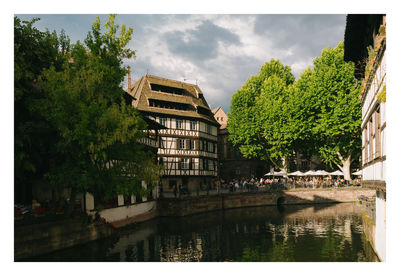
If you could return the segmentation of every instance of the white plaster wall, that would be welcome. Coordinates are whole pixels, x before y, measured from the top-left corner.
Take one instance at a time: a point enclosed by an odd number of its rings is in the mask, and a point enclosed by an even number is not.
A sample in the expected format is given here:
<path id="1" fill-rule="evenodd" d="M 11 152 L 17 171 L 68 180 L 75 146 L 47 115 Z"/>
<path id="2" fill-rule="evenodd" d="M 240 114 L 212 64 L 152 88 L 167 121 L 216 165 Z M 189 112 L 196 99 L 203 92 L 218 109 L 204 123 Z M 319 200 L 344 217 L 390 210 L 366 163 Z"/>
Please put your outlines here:
<path id="1" fill-rule="evenodd" d="M 376 163 L 368 166 L 363 169 L 363 180 L 385 180 L 385 175 L 386 159 L 385 161 Z"/>
<path id="2" fill-rule="evenodd" d="M 109 222 L 113 222 L 121 220 L 126 219 L 140 215 L 156 209 L 156 201 L 149 201 L 151 202 L 146 202 L 128 206 L 123 206 L 114 208 L 106 209 L 100 212 L 101 217 L 105 219 L 105 220 Z"/>
<path id="3" fill-rule="evenodd" d="M 377 253 L 382 261 L 386 261 L 386 202 L 385 200 L 378 197 L 376 197 L 376 222 L 375 243 L 375 248 L 377 252 Z"/>
<path id="4" fill-rule="evenodd" d="M 381 135 L 382 153 L 382 156 L 386 156 L 386 143 L 385 139 L 386 135 L 386 128 L 384 128 L 383 130 L 382 128 Z M 383 111 L 382 114 L 384 114 Z"/>

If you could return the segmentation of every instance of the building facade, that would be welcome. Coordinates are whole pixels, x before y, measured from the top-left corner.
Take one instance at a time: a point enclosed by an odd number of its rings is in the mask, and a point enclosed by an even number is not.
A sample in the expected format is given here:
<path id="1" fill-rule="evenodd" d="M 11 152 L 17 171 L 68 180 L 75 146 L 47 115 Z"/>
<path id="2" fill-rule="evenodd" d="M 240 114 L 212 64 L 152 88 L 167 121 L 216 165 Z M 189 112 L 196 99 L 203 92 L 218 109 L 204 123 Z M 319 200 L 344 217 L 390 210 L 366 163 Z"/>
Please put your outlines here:
<path id="1" fill-rule="evenodd" d="M 355 77 L 362 82 L 361 94 L 362 110 L 362 122 L 361 126 L 362 134 L 362 170 L 363 186 L 376 189 L 373 224 L 369 224 L 367 219 L 365 227 L 374 229 L 372 230 L 369 238 L 375 251 L 381 260 L 386 261 L 386 145 L 385 141 L 386 133 L 386 118 L 385 114 L 386 104 L 386 56 L 385 52 L 386 48 L 386 15 L 348 15 L 347 20 L 345 34 L 345 60 L 354 62 L 356 66 L 356 73 Z"/>
<path id="2" fill-rule="evenodd" d="M 235 178 L 241 178 L 262 177 L 264 174 L 269 172 L 269 164 L 265 161 L 254 159 L 250 159 L 243 157 L 239 150 L 232 145 L 228 140 L 229 133 L 227 128 L 228 118 L 222 107 L 219 107 L 212 110 L 214 117 L 219 124 L 218 135 L 218 145 L 219 175 L 223 180 L 228 181 Z"/>
<path id="3" fill-rule="evenodd" d="M 158 162 L 164 165 L 165 169 L 161 187 L 163 191 L 173 191 L 182 186 L 187 191 L 196 191 L 211 184 L 218 175 L 217 148 L 217 129 L 219 125 L 215 120 L 201 90 L 197 85 L 171 80 L 150 75 L 145 75 L 133 84 L 130 83 L 130 76 L 128 76 L 128 86 L 127 93 L 133 97 L 132 106 L 139 110 L 144 116 L 157 122 L 166 127 L 158 132 L 160 139 L 160 145 L 157 152 Z"/>
<path id="4" fill-rule="evenodd" d="M 362 134 L 362 160 L 363 180 L 364 186 L 385 188 L 386 184 L 386 146 L 385 142 L 386 126 L 385 108 L 386 108 L 385 100 L 382 99 L 383 93 L 386 94 L 386 57 L 385 53 L 386 47 L 386 16 L 382 15 L 348 15 L 345 36 L 345 60 L 349 60 L 355 62 L 356 66 L 356 78 L 362 81 L 361 101 L 362 103 L 362 122 L 361 126 Z"/>

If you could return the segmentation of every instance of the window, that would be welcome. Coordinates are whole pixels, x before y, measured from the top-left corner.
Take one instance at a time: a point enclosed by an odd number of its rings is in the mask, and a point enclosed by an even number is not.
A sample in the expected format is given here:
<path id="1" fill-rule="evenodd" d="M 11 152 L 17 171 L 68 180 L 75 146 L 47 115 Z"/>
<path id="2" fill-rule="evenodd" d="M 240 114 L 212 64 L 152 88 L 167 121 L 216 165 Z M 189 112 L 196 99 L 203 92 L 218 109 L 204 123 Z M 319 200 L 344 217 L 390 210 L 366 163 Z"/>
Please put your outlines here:
<path id="1" fill-rule="evenodd" d="M 221 117 L 220 120 L 223 121 L 223 117 Z"/>
<path id="2" fill-rule="evenodd" d="M 219 121 L 219 117 L 217 117 L 217 121 Z"/>
<path id="3" fill-rule="evenodd" d="M 204 170 L 208 170 L 208 159 L 203 159 L 203 168 Z"/>
<path id="4" fill-rule="evenodd" d="M 189 168 L 189 159 L 187 158 L 183 158 L 181 159 L 180 168 L 184 170 L 190 169 Z"/>
<path id="5" fill-rule="evenodd" d="M 163 149 L 165 148 L 165 142 L 166 144 L 165 138 L 161 137 L 160 141 L 159 139 L 160 143 L 160 148 Z"/>
<path id="6" fill-rule="evenodd" d="M 213 160 L 209 160 L 208 163 L 208 170 L 210 171 L 214 171 L 214 161 Z"/>
<path id="7" fill-rule="evenodd" d="M 176 128 L 178 129 L 182 129 L 183 127 L 182 128 L 183 124 L 183 121 L 179 119 L 177 119 L 176 122 Z"/>
<path id="8" fill-rule="evenodd" d="M 196 121 L 190 121 L 190 130 L 196 130 Z"/>
<path id="9" fill-rule="evenodd" d="M 207 133 L 211 134 L 211 125 L 208 125 L 207 123 L 206 127 L 206 131 Z"/>
<path id="10" fill-rule="evenodd" d="M 190 149 L 194 150 L 195 148 L 195 140 L 189 140 L 190 142 Z"/>
<path id="11" fill-rule="evenodd" d="M 160 124 L 164 126 L 166 126 L 166 118 L 160 118 Z"/>
<path id="12" fill-rule="evenodd" d="M 203 147 L 204 149 L 203 144 L 203 140 L 199 140 L 199 150 L 202 151 L 203 151 Z"/>
<path id="13" fill-rule="evenodd" d="M 203 159 L 199 158 L 199 169 L 202 170 L 203 170 Z"/>
<path id="14" fill-rule="evenodd" d="M 381 132 L 380 121 L 381 123 L 380 114 L 380 110 L 379 107 L 376 111 L 375 116 L 375 157 L 380 157 L 381 155 Z"/>
<path id="15" fill-rule="evenodd" d="M 178 139 L 178 149 L 184 149 L 185 147 L 185 140 L 183 139 Z"/>
<path id="16" fill-rule="evenodd" d="M 214 152 L 214 144 L 212 142 L 208 142 L 208 151 L 210 152 Z"/>
<path id="17" fill-rule="evenodd" d="M 373 160 L 373 123 L 372 116 L 371 118 L 368 125 L 369 131 L 369 156 L 368 160 L 371 161 Z"/>

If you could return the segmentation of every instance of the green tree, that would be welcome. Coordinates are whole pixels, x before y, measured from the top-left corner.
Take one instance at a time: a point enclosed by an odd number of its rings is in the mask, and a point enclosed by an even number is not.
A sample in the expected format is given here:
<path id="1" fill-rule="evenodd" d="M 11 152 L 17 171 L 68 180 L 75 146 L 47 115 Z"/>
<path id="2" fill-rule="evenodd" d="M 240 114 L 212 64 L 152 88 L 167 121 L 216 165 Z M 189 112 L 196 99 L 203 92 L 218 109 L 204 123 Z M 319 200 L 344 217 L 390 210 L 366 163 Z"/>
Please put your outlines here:
<path id="1" fill-rule="evenodd" d="M 320 57 L 315 58 L 314 63 L 314 68 L 306 70 L 295 83 L 298 94 L 297 102 L 302 108 L 298 110 L 300 121 L 305 125 L 304 132 L 309 132 L 303 136 L 310 138 L 310 149 L 322 157 L 323 161 L 329 164 L 335 164 L 344 174 L 345 180 L 350 180 L 350 166 L 353 160 L 359 159 L 361 151 L 361 133 L 360 129 L 361 121 L 361 104 L 359 98 L 359 89 L 354 78 L 354 64 L 351 62 L 345 62 L 343 58 L 344 52 L 344 47 L 341 41 L 336 48 L 327 48 L 323 50 Z"/>
<path id="2" fill-rule="evenodd" d="M 29 190 L 33 180 L 40 179 L 48 168 L 51 157 L 51 149 L 50 145 L 54 144 L 54 135 L 55 131 L 48 123 L 38 110 L 40 106 L 39 102 L 44 96 L 38 84 L 39 78 L 43 71 L 53 66 L 55 70 L 59 70 L 63 61 L 63 56 L 58 52 L 68 51 L 69 40 L 62 31 L 59 38 L 55 32 L 51 33 L 49 31 L 41 32 L 32 25 L 40 19 L 36 18 L 29 21 L 21 21 L 18 17 L 14 17 L 14 161 L 15 189 L 16 201 L 26 201 L 30 198 L 18 198 L 21 194 L 21 190 Z"/>
<path id="3" fill-rule="evenodd" d="M 148 172 L 144 169 L 142 164 L 147 164 L 155 157 L 149 155 L 137 141 L 141 137 L 146 126 L 138 112 L 125 102 L 123 97 L 124 91 L 121 85 L 126 72 L 122 64 L 124 59 L 133 57 L 135 52 L 125 47 L 131 39 L 132 28 L 127 29 L 123 24 L 118 35 L 119 26 L 114 23 L 115 15 L 110 15 L 108 21 L 104 26 L 107 32 L 101 33 L 99 17 L 92 25 L 92 30 L 88 34 L 84 44 L 78 42 L 72 46 L 70 51 L 62 53 L 64 60 L 61 71 L 53 66 L 43 72 L 39 82 L 45 96 L 41 103 L 41 112 L 56 131 L 59 138 L 54 145 L 57 154 L 47 175 L 52 185 L 69 187 L 71 191 L 70 202 L 74 202 L 77 193 L 87 191 L 102 199 L 108 199 L 114 197 L 118 194 L 131 195 L 141 191 L 141 180 L 148 177 Z M 160 171 L 157 166 L 147 166 L 155 173 L 156 177 L 160 177 Z"/>
<path id="4" fill-rule="evenodd" d="M 272 60 L 261 67 L 259 74 L 248 79 L 244 85 L 232 96 L 230 111 L 228 115 L 228 129 L 230 134 L 229 138 L 234 146 L 238 146 L 242 154 L 246 157 L 258 158 L 271 161 L 275 166 L 286 172 L 288 167 L 288 159 L 293 153 L 297 133 L 295 117 L 291 116 L 290 103 L 290 99 L 293 92 L 290 88 L 294 81 L 294 77 L 291 73 L 289 66 L 285 66 L 278 60 Z"/>

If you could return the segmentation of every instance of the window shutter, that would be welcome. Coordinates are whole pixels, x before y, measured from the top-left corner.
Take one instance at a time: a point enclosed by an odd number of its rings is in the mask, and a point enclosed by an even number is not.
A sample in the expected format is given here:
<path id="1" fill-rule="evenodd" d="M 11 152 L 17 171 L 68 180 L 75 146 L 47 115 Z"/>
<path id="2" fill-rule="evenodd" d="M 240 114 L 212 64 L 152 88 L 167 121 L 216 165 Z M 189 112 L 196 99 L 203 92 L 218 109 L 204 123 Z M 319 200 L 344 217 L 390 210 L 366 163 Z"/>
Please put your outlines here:
<path id="1" fill-rule="evenodd" d="M 178 169 L 182 169 L 181 162 L 182 162 L 182 158 L 178 158 Z"/>
<path id="2" fill-rule="evenodd" d="M 194 144 L 195 148 L 195 150 L 198 150 L 199 148 L 199 140 L 195 140 Z"/>
<path id="3" fill-rule="evenodd" d="M 178 149 L 179 149 L 179 140 L 181 139 L 176 139 L 176 144 L 175 148 Z"/>
<path id="4" fill-rule="evenodd" d="M 190 139 L 186 139 L 185 144 L 185 149 L 190 149 Z"/>

